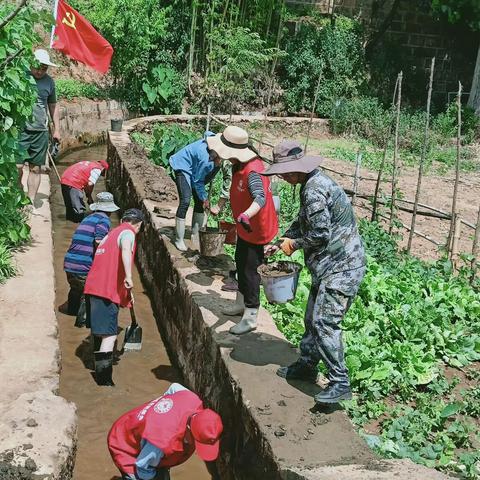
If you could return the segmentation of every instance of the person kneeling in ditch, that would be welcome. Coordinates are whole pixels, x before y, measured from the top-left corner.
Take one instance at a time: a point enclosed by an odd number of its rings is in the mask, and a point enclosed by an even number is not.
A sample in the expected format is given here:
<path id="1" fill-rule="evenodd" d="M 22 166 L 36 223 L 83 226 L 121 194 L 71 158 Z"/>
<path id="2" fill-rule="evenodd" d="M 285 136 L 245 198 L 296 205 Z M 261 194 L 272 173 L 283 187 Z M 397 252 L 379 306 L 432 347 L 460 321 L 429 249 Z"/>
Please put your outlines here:
<path id="1" fill-rule="evenodd" d="M 278 221 L 272 196 L 269 179 L 260 175 L 264 170 L 264 164 L 258 153 L 248 143 L 248 133 L 239 127 L 229 126 L 221 133 L 206 139 L 209 148 L 217 153 L 220 158 L 227 159 L 233 164 L 232 171 L 232 183 L 230 191 L 230 201 L 233 217 L 236 221 L 237 239 L 235 254 L 235 261 L 238 279 L 238 289 L 235 303 L 221 313 L 232 316 L 242 315 L 241 321 L 230 329 L 231 333 L 238 335 L 246 333 L 256 329 L 258 312 L 260 304 L 260 276 L 256 269 L 264 262 L 264 246 L 274 238 L 278 231 Z"/>
<path id="2" fill-rule="evenodd" d="M 317 167 L 323 158 L 305 155 L 299 143 L 294 141 L 284 141 L 275 147 L 273 153 L 273 164 L 262 175 L 276 175 L 293 185 L 300 184 L 300 210 L 297 218 L 286 232 L 280 244 L 269 245 L 265 252 L 268 257 L 281 249 L 288 257 L 301 248 L 304 252 L 305 262 L 312 276 L 312 284 L 305 314 L 305 332 L 300 344 L 300 358 L 290 366 L 280 368 L 276 374 L 287 379 L 298 379 L 316 382 L 318 362 L 322 359 L 327 368 L 329 384 L 327 388 L 315 396 L 316 403 L 333 403 L 352 398 L 348 372 L 344 357 L 341 323 L 357 293 L 365 272 L 366 259 L 361 238 L 358 232 L 353 208 L 343 189 Z"/>
<path id="3" fill-rule="evenodd" d="M 192 196 L 194 201 L 191 236 L 193 248 L 198 248 L 198 233 L 204 222 L 204 209 L 209 210 L 212 215 L 217 216 L 225 205 L 228 199 L 231 180 L 231 168 L 227 165 L 223 165 L 221 160 L 216 153 L 209 148 L 205 139 L 215 134 L 207 130 L 205 137 L 186 146 L 169 158 L 169 164 L 173 171 L 172 176 L 176 184 L 179 197 L 179 205 L 176 212 L 175 245 L 178 250 L 183 251 L 187 250 L 184 240 L 185 236 L 185 220 Z M 221 168 L 223 179 L 222 189 L 218 205 L 210 206 L 205 186 L 212 181 Z"/>
<path id="4" fill-rule="evenodd" d="M 140 210 L 134 208 L 126 211 L 122 217 L 122 223 L 111 231 L 100 243 L 97 248 L 92 265 L 86 280 L 84 291 L 86 297 L 87 317 L 87 322 L 90 326 L 93 338 L 95 365 L 95 378 L 98 385 L 115 386 L 112 379 L 113 361 L 113 352 L 118 330 L 118 317 L 119 307 L 130 307 L 132 302 L 131 289 L 133 288 L 132 269 L 136 247 L 136 235 L 140 230 L 144 217 Z"/>
<path id="5" fill-rule="evenodd" d="M 208 470 L 214 480 L 220 480 L 215 463 L 219 453 L 219 439 L 223 430 L 223 425 L 220 416 L 212 410 L 204 408 L 202 401 L 197 395 L 178 383 L 173 383 L 163 395 L 124 414 L 114 423 L 108 435 L 108 447 L 113 460 L 122 475 L 122 480 L 170 480 L 169 469 L 187 461 L 196 451 L 200 458 L 205 461 Z"/>
<path id="6" fill-rule="evenodd" d="M 84 294 L 83 294 L 86 278 L 92 264 L 95 251 L 98 245 L 108 233 L 111 227 L 110 217 L 111 213 L 119 210 L 119 207 L 114 203 L 114 199 L 112 194 L 108 192 L 99 192 L 96 197 L 96 202 L 90 205 L 90 209 L 93 213 L 84 218 L 80 224 L 76 229 L 69 247 L 64 259 L 64 268 L 70 288 L 67 302 L 59 306 L 59 311 L 64 314 L 77 316 L 75 326 L 80 327 L 85 326 L 85 317 L 86 311 Z"/>

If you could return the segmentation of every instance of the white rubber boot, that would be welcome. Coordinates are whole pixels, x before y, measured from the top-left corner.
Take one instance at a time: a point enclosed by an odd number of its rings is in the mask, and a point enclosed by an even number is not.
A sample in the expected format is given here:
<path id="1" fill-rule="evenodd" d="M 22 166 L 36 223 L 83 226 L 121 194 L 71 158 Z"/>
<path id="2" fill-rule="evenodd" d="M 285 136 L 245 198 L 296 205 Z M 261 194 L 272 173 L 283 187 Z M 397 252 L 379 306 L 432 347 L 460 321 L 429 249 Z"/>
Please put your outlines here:
<path id="1" fill-rule="evenodd" d="M 236 293 L 236 298 L 234 303 L 230 306 L 222 310 L 222 313 L 229 316 L 236 316 L 241 315 L 243 314 L 245 309 L 244 300 L 243 294 L 238 291 Z"/>
<path id="2" fill-rule="evenodd" d="M 230 333 L 237 335 L 245 334 L 256 329 L 257 325 L 258 308 L 250 308 L 246 307 L 243 316 L 240 322 L 234 326 L 229 329 Z"/>
<path id="3" fill-rule="evenodd" d="M 204 219 L 205 217 L 204 213 L 198 213 L 194 212 L 192 217 L 192 221 L 191 240 L 193 248 L 198 249 L 199 249 L 199 231 L 203 226 Z"/>
<path id="4" fill-rule="evenodd" d="M 176 235 L 175 242 L 174 242 L 177 249 L 181 251 L 185 251 L 188 249 L 187 248 L 184 242 L 185 230 L 185 219 L 181 219 L 177 217 L 176 218 L 176 222 L 175 231 Z"/>

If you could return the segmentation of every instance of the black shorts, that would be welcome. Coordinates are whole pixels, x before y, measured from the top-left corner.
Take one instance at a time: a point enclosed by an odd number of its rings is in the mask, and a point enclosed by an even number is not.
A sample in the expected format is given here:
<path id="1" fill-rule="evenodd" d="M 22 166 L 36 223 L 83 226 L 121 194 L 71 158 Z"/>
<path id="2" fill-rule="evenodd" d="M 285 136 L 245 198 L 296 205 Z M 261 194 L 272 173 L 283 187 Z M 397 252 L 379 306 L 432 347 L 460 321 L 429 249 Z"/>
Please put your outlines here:
<path id="1" fill-rule="evenodd" d="M 118 331 L 118 320 L 119 306 L 107 299 L 91 295 L 86 295 L 87 323 L 90 327 L 93 335 L 97 335 L 108 336 L 117 335 Z"/>

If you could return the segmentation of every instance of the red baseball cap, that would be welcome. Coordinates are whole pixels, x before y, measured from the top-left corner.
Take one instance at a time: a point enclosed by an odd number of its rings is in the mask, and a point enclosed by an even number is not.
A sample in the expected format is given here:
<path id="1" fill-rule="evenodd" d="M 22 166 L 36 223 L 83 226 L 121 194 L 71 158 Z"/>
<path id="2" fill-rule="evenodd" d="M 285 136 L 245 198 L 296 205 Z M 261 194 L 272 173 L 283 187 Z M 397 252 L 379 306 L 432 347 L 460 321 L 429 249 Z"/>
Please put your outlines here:
<path id="1" fill-rule="evenodd" d="M 219 415 L 211 409 L 205 409 L 192 416 L 190 424 L 191 433 L 195 441 L 196 452 L 201 459 L 208 462 L 216 460 L 219 454 L 219 439 L 223 430 L 223 424 Z"/>
<path id="2" fill-rule="evenodd" d="M 101 160 L 97 163 L 100 163 L 105 170 L 108 170 L 109 166 L 109 165 L 106 160 Z"/>

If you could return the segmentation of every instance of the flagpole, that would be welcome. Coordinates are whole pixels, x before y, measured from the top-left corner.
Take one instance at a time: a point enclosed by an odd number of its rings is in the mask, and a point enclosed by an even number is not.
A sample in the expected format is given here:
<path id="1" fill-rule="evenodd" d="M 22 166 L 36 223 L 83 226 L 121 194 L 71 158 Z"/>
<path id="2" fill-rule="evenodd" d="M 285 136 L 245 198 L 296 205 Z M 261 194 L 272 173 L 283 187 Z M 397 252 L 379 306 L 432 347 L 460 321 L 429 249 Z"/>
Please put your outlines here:
<path id="1" fill-rule="evenodd" d="M 52 26 L 50 42 L 50 48 L 52 48 L 54 39 L 55 28 L 56 26 L 56 22 L 58 10 L 58 6 L 59 0 L 55 0 L 54 3 L 53 12 L 53 16 L 55 20 L 55 24 Z"/>

